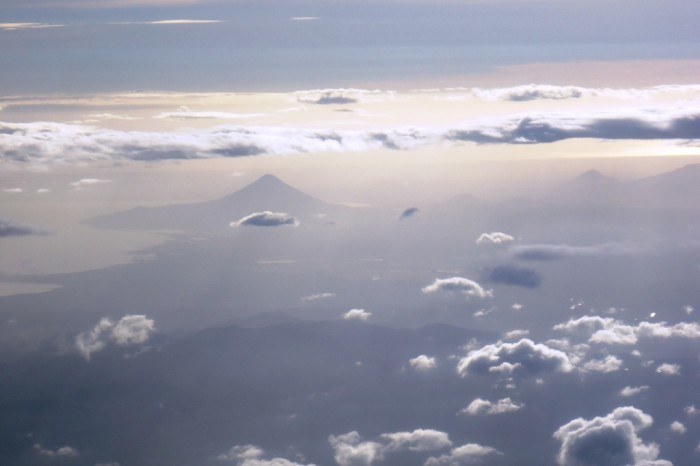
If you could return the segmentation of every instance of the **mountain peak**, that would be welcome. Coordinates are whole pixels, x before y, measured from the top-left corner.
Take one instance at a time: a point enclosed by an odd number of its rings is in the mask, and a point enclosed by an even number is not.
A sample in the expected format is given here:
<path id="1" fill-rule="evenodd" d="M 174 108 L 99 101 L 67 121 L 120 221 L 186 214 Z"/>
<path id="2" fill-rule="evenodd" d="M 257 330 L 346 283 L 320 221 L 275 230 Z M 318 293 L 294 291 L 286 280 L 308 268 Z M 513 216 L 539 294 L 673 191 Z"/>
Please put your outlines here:
<path id="1" fill-rule="evenodd" d="M 614 181 L 614 178 L 607 176 L 603 174 L 597 170 L 592 169 L 583 173 L 572 180 L 572 181 L 577 182 L 595 183 L 606 182 Z"/>

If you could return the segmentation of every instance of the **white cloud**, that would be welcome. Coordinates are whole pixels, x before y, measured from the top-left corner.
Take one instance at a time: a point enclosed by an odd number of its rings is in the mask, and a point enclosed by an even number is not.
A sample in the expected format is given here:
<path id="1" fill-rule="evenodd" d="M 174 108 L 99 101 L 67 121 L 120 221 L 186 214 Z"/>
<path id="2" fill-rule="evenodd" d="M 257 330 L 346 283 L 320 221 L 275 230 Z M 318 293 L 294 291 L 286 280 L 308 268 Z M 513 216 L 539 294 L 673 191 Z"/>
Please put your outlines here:
<path id="1" fill-rule="evenodd" d="M 493 296 L 492 290 L 486 290 L 473 280 L 461 277 L 450 277 L 452 278 L 440 279 L 436 279 L 432 284 L 422 288 L 422 293 L 434 293 L 439 291 L 452 292 L 458 292 L 463 294 L 466 296 L 472 296 L 480 298 L 485 298 Z"/>
<path id="2" fill-rule="evenodd" d="M 689 323 L 682 322 L 669 326 L 666 322 L 650 322 L 644 321 L 635 326 L 625 324 L 621 321 L 609 317 L 591 316 L 584 316 L 577 319 L 572 319 L 564 323 L 555 325 L 553 329 L 570 333 L 581 332 L 591 334 L 589 342 L 593 343 L 608 344 L 633 345 L 641 338 L 660 338 L 664 339 L 675 338 L 700 339 L 700 324 L 695 322 Z"/>
<path id="3" fill-rule="evenodd" d="M 515 238 L 512 236 L 505 233 L 499 232 L 493 232 L 491 233 L 482 233 L 476 241 L 477 244 L 494 244 L 498 245 L 512 242 Z"/>
<path id="4" fill-rule="evenodd" d="M 617 371 L 622 368 L 622 360 L 612 355 L 607 355 L 604 359 L 592 360 L 588 361 L 583 364 L 582 369 L 586 371 L 608 373 Z"/>
<path id="5" fill-rule="evenodd" d="M 140 22 L 136 21 L 132 22 L 114 22 L 110 24 L 117 25 L 180 25 L 203 24 L 213 24 L 225 22 L 220 20 L 207 20 L 185 19 L 172 19 L 170 20 L 164 20 L 150 21 Z"/>
<path id="6" fill-rule="evenodd" d="M 363 441 L 358 432 L 354 431 L 348 433 L 336 436 L 333 435 L 329 436 L 329 442 L 334 451 L 334 459 L 339 466 L 371 466 L 375 461 L 383 458 L 382 445 L 376 442 L 368 441 Z"/>
<path id="7" fill-rule="evenodd" d="M 218 455 L 216 459 L 223 462 L 235 462 L 237 466 L 316 466 L 312 464 L 305 465 L 288 460 L 288 459 L 277 457 L 270 459 L 262 459 L 265 454 L 264 450 L 256 446 L 250 445 L 233 446 L 228 452 Z"/>
<path id="8" fill-rule="evenodd" d="M 0 30 L 10 31 L 25 30 L 41 29 L 52 28 L 64 27 L 65 25 L 60 24 L 38 23 L 32 22 L 28 22 L 22 23 L 18 22 L 12 23 L 0 23 Z"/>
<path id="9" fill-rule="evenodd" d="M 684 412 L 687 416 L 691 417 L 695 417 L 699 415 L 700 415 L 700 409 L 698 408 L 694 405 L 691 405 L 684 408 Z"/>
<path id="10" fill-rule="evenodd" d="M 508 340 L 512 340 L 521 339 L 529 335 L 529 330 L 518 329 L 514 329 L 516 330 L 509 331 L 503 334 L 503 339 Z"/>
<path id="11" fill-rule="evenodd" d="M 297 227 L 300 224 L 296 218 L 286 213 L 279 212 L 263 211 L 265 212 L 254 213 L 230 223 L 231 227 L 249 226 L 264 227 L 291 226 Z"/>
<path id="12" fill-rule="evenodd" d="M 99 184 L 109 183 L 112 181 L 107 179 L 88 178 L 84 178 L 69 184 L 77 190 L 83 189 L 83 188 Z"/>
<path id="13" fill-rule="evenodd" d="M 657 460 L 659 453 L 659 446 L 653 443 L 646 444 L 638 437 L 638 433 L 652 425 L 652 417 L 633 407 L 619 407 L 607 415 L 588 420 L 579 417 L 560 427 L 552 436 L 562 443 L 557 459 L 559 464 L 563 466 L 618 466 L 622 465 L 635 466 L 648 466 L 652 464 L 659 466 L 672 466 L 669 462 L 662 460 Z"/>
<path id="14" fill-rule="evenodd" d="M 175 112 L 166 112 L 158 114 L 153 118 L 160 119 L 185 120 L 212 119 L 231 120 L 240 120 L 254 118 L 264 117 L 266 114 L 256 113 L 241 113 L 219 112 L 207 111 L 209 112 L 199 112 L 182 109 L 182 110 Z"/>
<path id="15" fill-rule="evenodd" d="M 524 404 L 519 404 L 515 403 L 509 398 L 503 398 L 494 403 L 485 399 L 477 398 L 466 407 L 459 412 L 463 414 L 474 415 L 488 415 L 501 414 L 518 411 L 524 407 Z"/>
<path id="16" fill-rule="evenodd" d="M 425 462 L 425 466 L 458 466 L 483 463 L 484 458 L 491 455 L 501 455 L 502 453 L 492 447 L 484 446 L 478 444 L 470 443 L 453 449 L 450 453 L 439 457 L 431 457 Z"/>
<path id="17" fill-rule="evenodd" d="M 405 451 L 415 451 L 420 452 L 440 450 L 446 448 L 450 448 L 452 444 L 447 433 L 431 429 L 417 429 L 410 432 L 404 432 L 388 433 L 380 435 L 379 438 L 386 443 L 383 449 L 386 452 Z"/>
<path id="18" fill-rule="evenodd" d="M 101 319 L 99 323 L 89 331 L 80 333 L 75 340 L 75 345 L 78 350 L 86 360 L 90 360 L 91 354 L 100 351 L 105 348 L 109 342 L 113 342 L 120 346 L 129 346 L 146 342 L 154 330 L 154 321 L 143 315 L 125 315 L 116 324 L 109 319 L 105 318 Z"/>
<path id="19" fill-rule="evenodd" d="M 664 363 L 657 367 L 656 372 L 665 375 L 679 375 L 681 371 L 681 366 L 677 364 Z"/>
<path id="20" fill-rule="evenodd" d="M 332 298 L 336 296 L 336 294 L 335 293 L 327 292 L 324 292 L 320 293 L 314 293 L 310 295 L 304 296 L 300 298 L 303 301 L 315 301 Z"/>
<path id="21" fill-rule="evenodd" d="M 410 366 L 415 369 L 421 371 L 427 371 L 433 369 L 437 366 L 437 362 L 434 357 L 430 357 L 424 354 L 418 356 L 409 360 Z"/>
<path id="22" fill-rule="evenodd" d="M 366 321 L 371 317 L 372 313 L 368 312 L 363 309 L 351 309 L 342 315 L 344 320 L 353 320 Z"/>
<path id="23" fill-rule="evenodd" d="M 79 452 L 74 448 L 70 446 L 65 446 L 58 448 L 54 450 L 44 448 L 43 446 L 37 443 L 33 445 L 33 448 L 39 455 L 51 458 L 75 458 L 79 456 Z"/>
<path id="24" fill-rule="evenodd" d="M 319 17 L 309 16 L 300 16 L 298 17 L 293 17 L 289 18 L 290 20 L 295 21 L 312 21 L 321 19 Z"/>
<path id="25" fill-rule="evenodd" d="M 529 375 L 536 375 L 541 373 L 558 372 L 569 372 L 573 370 L 573 366 L 566 353 L 549 347 L 543 344 L 535 344 L 531 339 L 523 339 L 516 343 L 507 343 L 499 342 L 471 351 L 458 362 L 457 372 L 463 377 L 473 374 L 503 374 L 507 375 L 518 373 Z"/>
<path id="26" fill-rule="evenodd" d="M 18 194 L 23 192 L 24 191 L 23 188 L 18 188 L 4 188 L 1 190 L 5 193 L 12 194 Z"/>
<path id="27" fill-rule="evenodd" d="M 627 386 L 620 390 L 619 395 L 625 397 L 630 397 L 638 394 L 648 390 L 650 387 L 646 385 L 635 387 Z"/>
<path id="28" fill-rule="evenodd" d="M 687 430 L 686 426 L 682 423 L 678 421 L 673 421 L 670 426 L 671 431 L 680 435 L 686 434 Z"/>

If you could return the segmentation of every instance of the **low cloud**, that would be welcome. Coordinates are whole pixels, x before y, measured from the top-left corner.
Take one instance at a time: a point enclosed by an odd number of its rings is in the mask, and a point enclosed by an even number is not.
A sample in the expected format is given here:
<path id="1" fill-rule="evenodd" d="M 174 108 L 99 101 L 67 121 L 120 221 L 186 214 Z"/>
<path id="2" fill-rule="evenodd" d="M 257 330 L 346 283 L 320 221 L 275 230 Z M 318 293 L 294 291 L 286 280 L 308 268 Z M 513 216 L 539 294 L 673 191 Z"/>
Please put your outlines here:
<path id="1" fill-rule="evenodd" d="M 469 123 L 438 128 L 403 127 L 372 131 L 339 131 L 331 128 L 311 129 L 227 125 L 204 129 L 184 129 L 173 132 L 120 131 L 89 126 L 46 122 L 18 123 L 0 122 L 0 161 L 24 164 L 80 163 L 91 161 L 153 161 L 330 152 L 354 152 L 380 149 L 403 150 L 468 142 L 480 144 L 531 144 L 548 143 L 575 138 L 650 140 L 691 140 L 700 138 L 700 110 L 687 108 L 675 109 L 661 108 L 629 109 L 619 113 L 559 114 L 553 113 L 522 115 L 490 120 L 476 120 Z M 296 98 L 302 102 L 317 104 L 351 103 L 374 92 L 355 90 L 319 90 L 296 93 Z"/>
<path id="2" fill-rule="evenodd" d="M 316 466 L 312 464 L 305 464 L 294 462 L 284 458 L 277 457 L 269 459 L 262 459 L 265 455 L 265 451 L 256 446 L 250 445 L 233 446 L 228 452 L 221 454 L 216 457 L 216 461 L 234 463 L 238 466 Z"/>
<path id="3" fill-rule="evenodd" d="M 620 390 L 619 394 L 623 397 L 629 397 L 637 395 L 643 392 L 648 390 L 650 387 L 646 385 L 642 386 L 635 387 L 627 386 Z"/>
<path id="4" fill-rule="evenodd" d="M 107 179 L 88 178 L 84 178 L 77 181 L 70 183 L 70 185 L 77 190 L 83 189 L 87 187 L 99 184 L 109 183 L 112 181 Z"/>
<path id="5" fill-rule="evenodd" d="M 514 241 L 515 238 L 512 236 L 502 232 L 493 232 L 491 233 L 482 233 L 475 242 L 478 244 L 496 244 L 494 245 L 506 244 Z"/>
<path id="6" fill-rule="evenodd" d="M 409 360 L 410 366 L 415 369 L 421 371 L 428 371 L 437 367 L 437 362 L 434 357 L 430 357 L 424 354 L 418 356 Z"/>
<path id="7" fill-rule="evenodd" d="M 128 346 L 145 343 L 147 341 L 154 330 L 154 321 L 143 315 L 125 315 L 116 324 L 109 319 L 105 318 L 101 319 L 99 323 L 89 331 L 80 333 L 75 340 L 75 345 L 77 349 L 84 358 L 89 361 L 93 353 L 100 351 L 106 347 L 108 343 L 112 342 L 120 346 Z"/>
<path id="8" fill-rule="evenodd" d="M 425 462 L 425 466 L 457 466 L 473 464 L 479 464 L 483 462 L 487 456 L 496 455 L 502 455 L 502 453 L 491 447 L 480 445 L 481 444 L 470 443 L 453 449 L 449 454 L 438 457 L 431 457 Z"/>
<path id="9" fill-rule="evenodd" d="M 531 289 L 538 288 L 542 282 L 542 277 L 539 273 L 532 269 L 511 265 L 501 265 L 487 270 L 484 277 L 487 281 L 494 283 L 521 287 Z"/>
<path id="10" fill-rule="evenodd" d="M 468 415 L 492 415 L 508 413 L 517 411 L 523 408 L 525 404 L 519 404 L 515 403 L 509 398 L 503 398 L 494 403 L 485 399 L 477 398 L 466 407 L 459 412 Z"/>
<path id="11" fill-rule="evenodd" d="M 355 431 L 335 436 L 329 436 L 329 442 L 333 450 L 336 463 L 340 466 L 369 466 L 381 461 L 390 454 L 398 452 L 424 452 L 444 450 L 452 447 L 452 443 L 447 433 L 431 429 L 417 429 L 413 431 L 380 434 L 374 441 L 366 441 Z"/>
<path id="12" fill-rule="evenodd" d="M 590 420 L 579 418 L 575 419 L 560 427 L 552 436 L 562 443 L 557 459 L 558 463 L 563 466 L 618 466 L 622 465 L 633 466 L 672 466 L 670 462 L 662 460 L 657 460 L 659 453 L 659 448 L 657 444 L 651 443 L 646 444 L 638 437 L 638 433 L 652 425 L 652 417 L 633 407 L 620 407 L 604 417 L 596 417 Z"/>
<path id="13" fill-rule="evenodd" d="M 489 375 L 493 374 L 508 375 L 514 374 L 533 375 L 556 372 L 569 372 L 573 371 L 573 366 L 566 353 L 543 344 L 537 344 L 529 339 L 523 339 L 516 343 L 507 343 L 499 342 L 471 351 L 458 362 L 457 373 L 463 377 L 471 375 Z"/>
<path id="14" fill-rule="evenodd" d="M 682 423 L 678 421 L 673 421 L 669 427 L 671 431 L 680 435 L 686 434 L 687 430 L 686 426 Z"/>
<path id="15" fill-rule="evenodd" d="M 399 217 L 399 220 L 407 219 L 413 216 L 420 211 L 417 207 L 412 207 L 403 211 Z"/>
<path id="16" fill-rule="evenodd" d="M 575 319 L 571 319 L 565 323 L 555 325 L 553 328 L 560 331 L 590 335 L 589 342 L 598 344 L 621 345 L 632 345 L 637 343 L 640 338 L 655 338 L 664 339 L 675 338 L 700 339 L 700 324 L 695 322 L 689 323 L 685 322 L 669 325 L 665 322 L 651 322 L 643 321 L 636 325 L 628 325 L 621 321 L 609 317 L 591 316 L 585 316 Z"/>
<path id="17" fill-rule="evenodd" d="M 350 104 L 357 103 L 363 95 L 371 93 L 378 93 L 378 91 L 371 91 L 360 89 L 349 88 L 345 89 L 326 89 L 299 91 L 294 93 L 298 102 L 304 103 L 321 105 L 344 104 Z"/>
<path id="18" fill-rule="evenodd" d="M 621 369 L 623 364 L 621 359 L 611 355 L 607 355 L 604 359 L 600 359 L 592 360 L 585 362 L 582 367 L 583 371 L 593 372 L 597 372 L 608 373 L 617 371 Z"/>
<path id="19" fill-rule="evenodd" d="M 240 219 L 240 220 L 229 223 L 231 227 L 249 226 L 264 227 L 291 226 L 297 227 L 300 223 L 292 216 L 286 213 L 265 211 L 264 212 L 254 213 Z"/>
<path id="20" fill-rule="evenodd" d="M 180 25 L 213 24 L 225 22 L 220 20 L 207 20 L 185 19 L 172 19 L 170 20 L 162 20 L 139 22 L 116 22 L 110 23 L 116 25 Z"/>
<path id="21" fill-rule="evenodd" d="M 520 329 L 516 329 L 507 332 L 503 334 L 503 339 L 506 340 L 519 340 L 529 335 L 529 330 Z"/>
<path id="22" fill-rule="evenodd" d="M 0 237 L 24 236 L 47 235 L 48 231 L 31 226 L 5 219 L 0 218 Z"/>
<path id="23" fill-rule="evenodd" d="M 33 448 L 39 455 L 50 458 L 76 458 L 80 455 L 78 451 L 74 448 L 70 446 L 65 446 L 58 448 L 54 450 L 48 449 L 37 443 L 33 445 Z"/>
<path id="24" fill-rule="evenodd" d="M 343 314 L 342 318 L 345 320 L 350 320 L 367 321 L 371 316 L 373 314 L 362 309 L 352 309 Z"/>
<path id="25" fill-rule="evenodd" d="M 336 295 L 335 293 L 328 292 L 324 292 L 322 293 L 315 293 L 310 295 L 304 296 L 300 298 L 302 301 L 311 302 L 320 300 L 329 299 L 337 296 Z"/>
<path id="26" fill-rule="evenodd" d="M 58 24 L 43 23 L 27 22 L 24 23 L 17 22 L 13 23 L 0 23 L 0 30 L 8 31 L 29 30 L 43 29 L 64 27 L 66 25 Z"/>
<path id="27" fill-rule="evenodd" d="M 681 366 L 677 364 L 664 363 L 657 367 L 656 372 L 665 375 L 679 375 L 681 372 Z"/>
<path id="28" fill-rule="evenodd" d="M 422 292 L 426 294 L 438 292 L 460 293 L 469 297 L 487 298 L 493 296 L 492 290 L 486 290 L 475 281 L 461 277 L 450 277 L 452 278 L 440 279 L 436 279 L 432 284 L 422 288 Z"/>

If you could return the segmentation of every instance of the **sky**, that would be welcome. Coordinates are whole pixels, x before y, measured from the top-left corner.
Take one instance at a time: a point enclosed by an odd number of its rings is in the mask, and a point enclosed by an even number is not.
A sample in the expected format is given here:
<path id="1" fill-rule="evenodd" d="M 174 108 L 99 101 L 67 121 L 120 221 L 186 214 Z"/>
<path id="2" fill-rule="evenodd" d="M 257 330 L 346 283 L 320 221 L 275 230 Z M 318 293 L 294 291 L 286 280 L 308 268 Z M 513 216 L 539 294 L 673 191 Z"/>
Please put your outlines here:
<path id="1" fill-rule="evenodd" d="M 689 0 L 323 0 L 4 0 L 0 6 L 0 381 L 0 463 L 9 465 L 326 466 L 463 466 L 467 465 L 682 466 L 700 462 L 699 350 L 700 210 L 700 3 Z"/>

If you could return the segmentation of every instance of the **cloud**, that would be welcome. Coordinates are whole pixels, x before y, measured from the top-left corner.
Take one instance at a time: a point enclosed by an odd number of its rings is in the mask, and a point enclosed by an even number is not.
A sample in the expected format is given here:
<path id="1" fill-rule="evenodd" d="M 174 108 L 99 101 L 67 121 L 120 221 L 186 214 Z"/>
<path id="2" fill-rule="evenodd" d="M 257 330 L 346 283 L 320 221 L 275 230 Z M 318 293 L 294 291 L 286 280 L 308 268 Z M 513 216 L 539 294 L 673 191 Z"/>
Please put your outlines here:
<path id="1" fill-rule="evenodd" d="M 4 188 L 1 190 L 5 193 L 12 194 L 18 194 L 23 192 L 24 191 L 23 188 Z"/>
<path id="2" fill-rule="evenodd" d="M 70 446 L 65 446 L 58 448 L 54 450 L 44 448 L 42 445 L 37 443 L 33 445 L 33 448 L 39 455 L 51 458 L 75 458 L 79 456 L 79 452 L 74 448 Z"/>
<path id="3" fill-rule="evenodd" d="M 691 405 L 684 408 L 684 412 L 687 416 L 691 417 L 695 417 L 699 415 L 700 415 L 700 409 L 698 409 L 695 405 Z"/>
<path id="4" fill-rule="evenodd" d="M 336 463 L 340 466 L 370 466 L 383 459 L 389 454 L 402 451 L 411 452 L 424 452 L 441 450 L 452 447 L 452 443 L 447 433 L 431 429 L 417 429 L 413 431 L 380 434 L 374 441 L 366 441 L 355 431 L 336 436 L 329 436 L 329 442 L 333 450 Z"/>
<path id="5" fill-rule="evenodd" d="M 118 25 L 176 25 L 211 24 L 222 23 L 225 21 L 217 20 L 207 20 L 185 19 L 172 19 L 170 20 L 163 20 L 140 22 L 114 22 L 109 24 Z"/>
<path id="6" fill-rule="evenodd" d="M 659 448 L 655 443 L 645 444 L 638 436 L 638 432 L 652 426 L 653 418 L 635 407 L 620 407 L 603 417 L 596 417 L 591 420 L 577 418 L 562 426 L 552 435 L 562 443 L 557 459 L 559 464 L 563 466 L 618 466 L 622 465 L 631 466 L 672 466 L 670 462 L 658 460 Z"/>
<path id="7" fill-rule="evenodd" d="M 345 320 L 352 320 L 367 321 L 371 316 L 373 314 L 362 309 L 352 309 L 343 314 L 342 318 Z"/>
<path id="8" fill-rule="evenodd" d="M 5 237 L 20 236 L 48 235 L 47 231 L 41 229 L 5 219 L 0 218 L 0 238 Z"/>
<path id="9" fill-rule="evenodd" d="M 565 323 L 555 325 L 553 329 L 570 333 L 585 333 L 590 334 L 589 343 L 606 344 L 633 345 L 637 343 L 640 338 L 659 338 L 663 339 L 676 338 L 700 339 L 700 323 L 694 322 L 690 323 L 682 322 L 670 326 L 665 322 L 651 322 L 643 321 L 635 326 L 625 324 L 621 321 L 609 317 L 591 316 L 584 316 L 577 319 L 571 319 Z"/>
<path id="10" fill-rule="evenodd" d="M 240 219 L 240 220 L 230 223 L 231 227 L 247 226 L 266 227 L 289 226 L 298 226 L 299 222 L 292 216 L 286 213 L 263 211 L 265 212 L 254 213 Z"/>
<path id="11" fill-rule="evenodd" d="M 250 445 L 233 446 L 228 452 L 218 455 L 216 459 L 223 462 L 235 462 L 237 466 L 305 466 L 305 465 L 282 458 L 277 457 L 267 460 L 262 458 L 265 454 L 264 450 L 256 446 Z M 311 463 L 306 466 L 316 466 Z"/>
<path id="12" fill-rule="evenodd" d="M 84 178 L 69 184 L 77 190 L 79 190 L 89 186 L 92 186 L 98 184 L 110 183 L 112 180 L 104 179 L 88 178 Z"/>
<path id="13" fill-rule="evenodd" d="M 409 218 L 419 212 L 419 209 L 416 207 L 412 207 L 403 211 L 399 217 L 399 220 L 401 220 Z"/>
<path id="14" fill-rule="evenodd" d="M 328 292 L 325 292 L 321 293 L 316 293 L 299 298 L 303 301 L 312 302 L 310 301 L 315 301 L 332 298 L 336 296 L 336 294 L 334 293 Z"/>
<path id="15" fill-rule="evenodd" d="M 664 363 L 657 367 L 656 372 L 665 375 L 679 375 L 681 371 L 681 366 L 677 364 Z"/>
<path id="16" fill-rule="evenodd" d="M 493 232 L 491 233 L 482 233 L 475 242 L 478 244 L 493 244 L 497 245 L 509 243 L 514 241 L 514 237 L 505 233 L 499 232 Z"/>
<path id="17" fill-rule="evenodd" d="M 671 431 L 680 435 L 686 434 L 687 430 L 686 426 L 682 423 L 678 421 L 673 421 L 670 426 Z"/>
<path id="18" fill-rule="evenodd" d="M 360 100 L 362 95 L 373 93 L 377 93 L 380 91 L 370 91 L 361 89 L 345 88 L 339 89 L 324 89 L 300 91 L 295 92 L 297 102 L 321 105 L 344 104 L 349 104 L 356 103 Z"/>
<path id="19" fill-rule="evenodd" d="M 508 340 L 513 340 L 517 339 L 518 340 L 529 335 L 529 330 L 520 329 L 516 329 L 507 332 L 503 334 L 503 339 Z"/>
<path id="20" fill-rule="evenodd" d="M 519 404 L 515 403 L 509 398 L 503 398 L 494 403 L 484 399 L 476 398 L 466 407 L 459 413 L 470 415 L 490 415 L 501 414 L 518 411 L 524 407 L 524 404 Z"/>
<path id="21" fill-rule="evenodd" d="M 428 371 L 437 367 L 437 362 L 434 357 L 430 357 L 424 354 L 418 356 L 409 360 L 410 366 L 415 369 L 421 371 Z"/>
<path id="22" fill-rule="evenodd" d="M 627 386 L 620 390 L 619 395 L 625 397 L 630 397 L 641 393 L 648 390 L 650 387 L 646 385 L 635 387 Z"/>
<path id="23" fill-rule="evenodd" d="M 313 21 L 321 19 L 319 17 L 307 16 L 300 16 L 298 17 L 294 17 L 288 18 L 292 21 Z"/>
<path id="24" fill-rule="evenodd" d="M 75 339 L 75 346 L 84 358 L 89 361 L 93 353 L 100 351 L 105 348 L 109 342 L 113 342 L 120 346 L 128 346 L 145 343 L 148 340 L 154 329 L 154 321 L 143 315 L 125 315 L 116 324 L 107 318 L 101 319 L 99 323 L 89 331 L 80 333 Z"/>
<path id="25" fill-rule="evenodd" d="M 458 362 L 457 371 L 462 377 L 474 374 L 478 375 L 501 374 L 508 375 L 517 373 L 527 375 L 535 375 L 543 373 L 560 372 L 569 372 L 573 370 L 573 365 L 565 353 L 543 344 L 535 344 L 531 339 L 523 339 L 516 343 L 507 343 L 499 342 L 471 351 Z"/>
<path id="26" fill-rule="evenodd" d="M 603 256 L 626 254 L 640 251 L 638 249 L 630 246 L 617 243 L 605 243 L 603 244 L 588 246 L 572 246 L 564 244 L 557 245 L 547 244 L 523 245 L 517 246 L 511 249 L 512 256 L 517 259 L 529 261 L 550 261 L 561 260 L 570 257 L 595 256 Z"/>
<path id="27" fill-rule="evenodd" d="M 22 23 L 16 22 L 18 23 L 0 23 L 0 30 L 10 31 L 25 30 L 30 30 L 51 28 L 55 28 L 64 27 L 65 25 L 60 24 L 38 23 L 30 22 Z"/>
<path id="28" fill-rule="evenodd" d="M 266 116 L 265 114 L 257 113 L 241 113 L 219 112 L 210 111 L 208 112 L 201 112 L 191 111 L 187 109 L 184 109 L 176 112 L 166 112 L 158 114 L 153 118 L 160 119 L 185 120 L 214 119 L 231 120 L 239 120 L 251 118 L 257 118 Z"/>
<path id="29" fill-rule="evenodd" d="M 370 131 L 340 131 L 330 128 L 312 129 L 227 125 L 204 129 L 183 129 L 172 132 L 123 131 L 80 125 L 45 122 L 19 123 L 0 123 L 0 160 L 4 162 L 43 164 L 130 160 L 139 161 L 177 160 L 329 152 L 354 152 L 380 149 L 405 150 L 429 146 L 439 146 L 468 142 L 484 144 L 526 144 L 547 143 L 574 138 L 629 139 L 645 140 L 660 139 L 700 139 L 700 109 L 682 109 L 653 108 L 644 110 L 627 110 L 618 114 L 544 114 L 517 116 L 486 121 L 482 120 L 439 128 L 404 127 Z M 299 101 L 310 103 L 350 103 L 372 91 L 346 90 L 305 91 L 295 95 Z"/>
<path id="30" fill-rule="evenodd" d="M 532 289 L 537 288 L 541 285 L 542 279 L 541 275 L 532 269 L 511 265 L 500 265 L 486 271 L 485 275 L 485 279 L 493 283 L 516 286 Z"/>
<path id="31" fill-rule="evenodd" d="M 432 284 L 422 288 L 422 292 L 426 294 L 438 292 L 458 292 L 466 296 L 471 297 L 485 298 L 493 296 L 492 290 L 486 290 L 476 282 L 466 278 L 460 277 L 450 277 L 452 278 L 440 279 L 436 279 Z"/>
<path id="32" fill-rule="evenodd" d="M 431 457 L 426 460 L 425 466 L 458 466 L 474 464 L 478 464 L 482 462 L 486 456 L 493 455 L 502 455 L 502 453 L 492 447 L 484 446 L 478 444 L 470 443 L 453 449 L 449 454 L 438 457 Z"/>
<path id="33" fill-rule="evenodd" d="M 622 360 L 612 355 L 607 355 L 604 359 L 592 360 L 588 361 L 582 365 L 583 371 L 608 373 L 618 371 L 622 366 Z"/>

